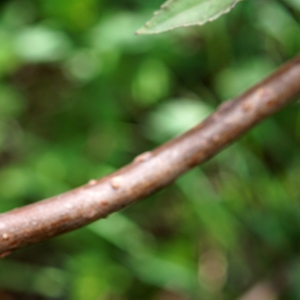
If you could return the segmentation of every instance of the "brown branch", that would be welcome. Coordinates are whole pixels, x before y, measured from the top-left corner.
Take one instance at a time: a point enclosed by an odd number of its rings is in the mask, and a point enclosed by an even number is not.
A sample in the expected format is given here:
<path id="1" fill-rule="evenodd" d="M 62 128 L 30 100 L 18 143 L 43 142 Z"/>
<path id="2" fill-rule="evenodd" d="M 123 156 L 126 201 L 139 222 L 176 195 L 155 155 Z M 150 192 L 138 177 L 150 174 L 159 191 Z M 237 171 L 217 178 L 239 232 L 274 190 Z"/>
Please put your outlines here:
<path id="1" fill-rule="evenodd" d="M 213 114 L 200 124 L 184 134 L 168 142 L 151 152 L 147 152 L 139 156 L 130 164 L 110 175 L 98 180 L 91 180 L 88 184 L 60 195 L 20 208 L 11 211 L 0 215 L 0 252 L 4 255 L 14 249 L 26 246 L 75 229 L 83 226 L 93 221 L 106 216 L 162 188 L 173 181 L 181 174 L 200 163 L 209 159 L 227 145 L 238 138 L 257 123 L 280 109 L 300 94 L 300 55 L 282 67 L 272 75 L 233 101 L 228 101 L 221 105 Z"/>

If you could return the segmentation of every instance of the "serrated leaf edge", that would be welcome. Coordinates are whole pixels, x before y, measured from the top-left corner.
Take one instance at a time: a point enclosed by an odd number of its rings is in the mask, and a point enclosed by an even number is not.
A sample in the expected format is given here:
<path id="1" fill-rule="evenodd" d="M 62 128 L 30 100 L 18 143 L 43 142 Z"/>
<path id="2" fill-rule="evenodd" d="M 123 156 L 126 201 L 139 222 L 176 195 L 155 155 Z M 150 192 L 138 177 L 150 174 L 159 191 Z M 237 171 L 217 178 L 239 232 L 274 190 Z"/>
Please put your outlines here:
<path id="1" fill-rule="evenodd" d="M 202 22 L 194 23 L 188 23 L 181 25 L 175 26 L 168 29 L 155 31 L 156 30 L 149 31 L 145 31 L 144 32 L 145 28 L 149 27 L 158 14 L 162 13 L 163 11 L 168 5 L 172 0 L 168 0 L 163 4 L 161 5 L 160 9 L 154 12 L 153 16 L 150 20 L 146 22 L 144 26 L 143 26 L 134 33 L 138 35 L 147 34 L 157 34 L 170 31 L 181 27 L 200 26 L 205 24 L 206 23 L 211 22 L 215 20 L 221 16 L 231 11 L 235 6 L 238 2 L 245 1 L 243 0 L 236 0 L 229 8 Z"/>

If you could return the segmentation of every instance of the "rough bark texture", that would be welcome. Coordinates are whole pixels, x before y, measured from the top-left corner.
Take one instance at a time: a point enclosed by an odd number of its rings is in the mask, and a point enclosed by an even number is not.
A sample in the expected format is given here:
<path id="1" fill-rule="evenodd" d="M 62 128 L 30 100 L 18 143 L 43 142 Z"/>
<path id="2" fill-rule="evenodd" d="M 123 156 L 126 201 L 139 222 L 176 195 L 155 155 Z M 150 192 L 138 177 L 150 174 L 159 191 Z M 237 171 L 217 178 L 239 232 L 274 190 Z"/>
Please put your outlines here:
<path id="1" fill-rule="evenodd" d="M 78 188 L 65 193 L 27 206 L 22 207 L 0 215 L 0 253 L 4 256 L 14 249 L 26 246 L 75 229 L 83 226 L 93 221 L 106 216 L 162 188 L 173 181 L 181 174 L 202 162 L 206 161 L 226 146 L 238 138 L 257 123 L 280 109 L 300 94 L 300 55 L 285 65 L 269 77 L 234 100 L 225 102 L 209 117 L 201 123 L 186 133 L 168 142 L 154 150 L 140 155 L 130 164 L 110 175 L 98 180 L 92 180 L 87 184 Z"/>

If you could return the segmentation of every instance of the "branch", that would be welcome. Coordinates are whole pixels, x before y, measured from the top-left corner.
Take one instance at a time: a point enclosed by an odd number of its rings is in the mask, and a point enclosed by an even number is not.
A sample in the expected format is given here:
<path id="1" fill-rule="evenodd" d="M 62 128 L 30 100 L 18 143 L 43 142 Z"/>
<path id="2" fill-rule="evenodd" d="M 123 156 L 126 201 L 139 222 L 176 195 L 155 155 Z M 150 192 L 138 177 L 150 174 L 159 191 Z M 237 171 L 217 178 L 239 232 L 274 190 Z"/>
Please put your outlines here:
<path id="1" fill-rule="evenodd" d="M 272 283 L 272 282 L 267 281 L 263 281 L 263 282 L 258 283 L 249 290 L 240 298 L 237 300 L 255 300 L 278 299 L 279 293 L 276 288 Z"/>
<path id="2" fill-rule="evenodd" d="M 260 121 L 282 108 L 300 94 L 300 55 L 263 81 L 232 101 L 228 101 L 223 104 L 207 119 L 186 133 L 166 143 L 152 151 L 144 153 L 135 158 L 133 162 L 110 175 L 98 180 L 91 180 L 88 184 L 54 197 L 4 213 L 0 215 L 0 253 L 4 256 L 14 249 L 20 248 L 78 228 L 104 217 L 129 205 L 134 202 L 151 194 L 174 181 L 177 177 L 191 168 L 209 159 Z"/>

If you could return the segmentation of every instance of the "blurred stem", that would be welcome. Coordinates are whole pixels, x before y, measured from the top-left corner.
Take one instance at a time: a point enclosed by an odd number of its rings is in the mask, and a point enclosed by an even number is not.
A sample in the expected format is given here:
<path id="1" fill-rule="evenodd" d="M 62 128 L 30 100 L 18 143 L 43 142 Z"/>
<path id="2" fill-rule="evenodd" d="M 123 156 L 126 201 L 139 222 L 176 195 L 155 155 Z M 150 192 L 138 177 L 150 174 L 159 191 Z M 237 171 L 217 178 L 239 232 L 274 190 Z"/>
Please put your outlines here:
<path id="1" fill-rule="evenodd" d="M 237 139 L 256 124 L 285 106 L 300 94 L 300 54 L 267 78 L 234 100 L 228 101 L 221 105 L 211 116 L 195 127 L 184 134 L 164 144 L 151 152 L 147 152 L 139 156 L 130 164 L 108 176 L 97 180 L 92 180 L 87 184 L 78 188 L 65 193 L 0 215 L 0 253 L 4 256 L 15 249 L 44 240 L 56 235 L 76 229 L 119 210 L 128 205 L 153 193 L 171 183 L 179 176 L 191 168 L 209 159 L 225 147 Z"/>
<path id="2" fill-rule="evenodd" d="M 290 14 L 297 23 L 299 23 L 300 22 L 299 18 L 299 14 L 285 1 L 283 0 L 279 0 L 279 1 Z"/>
<path id="3" fill-rule="evenodd" d="M 266 281 L 257 284 L 251 288 L 241 297 L 237 300 L 275 300 L 279 298 L 278 293 L 278 292 L 275 288 L 270 282 Z"/>

